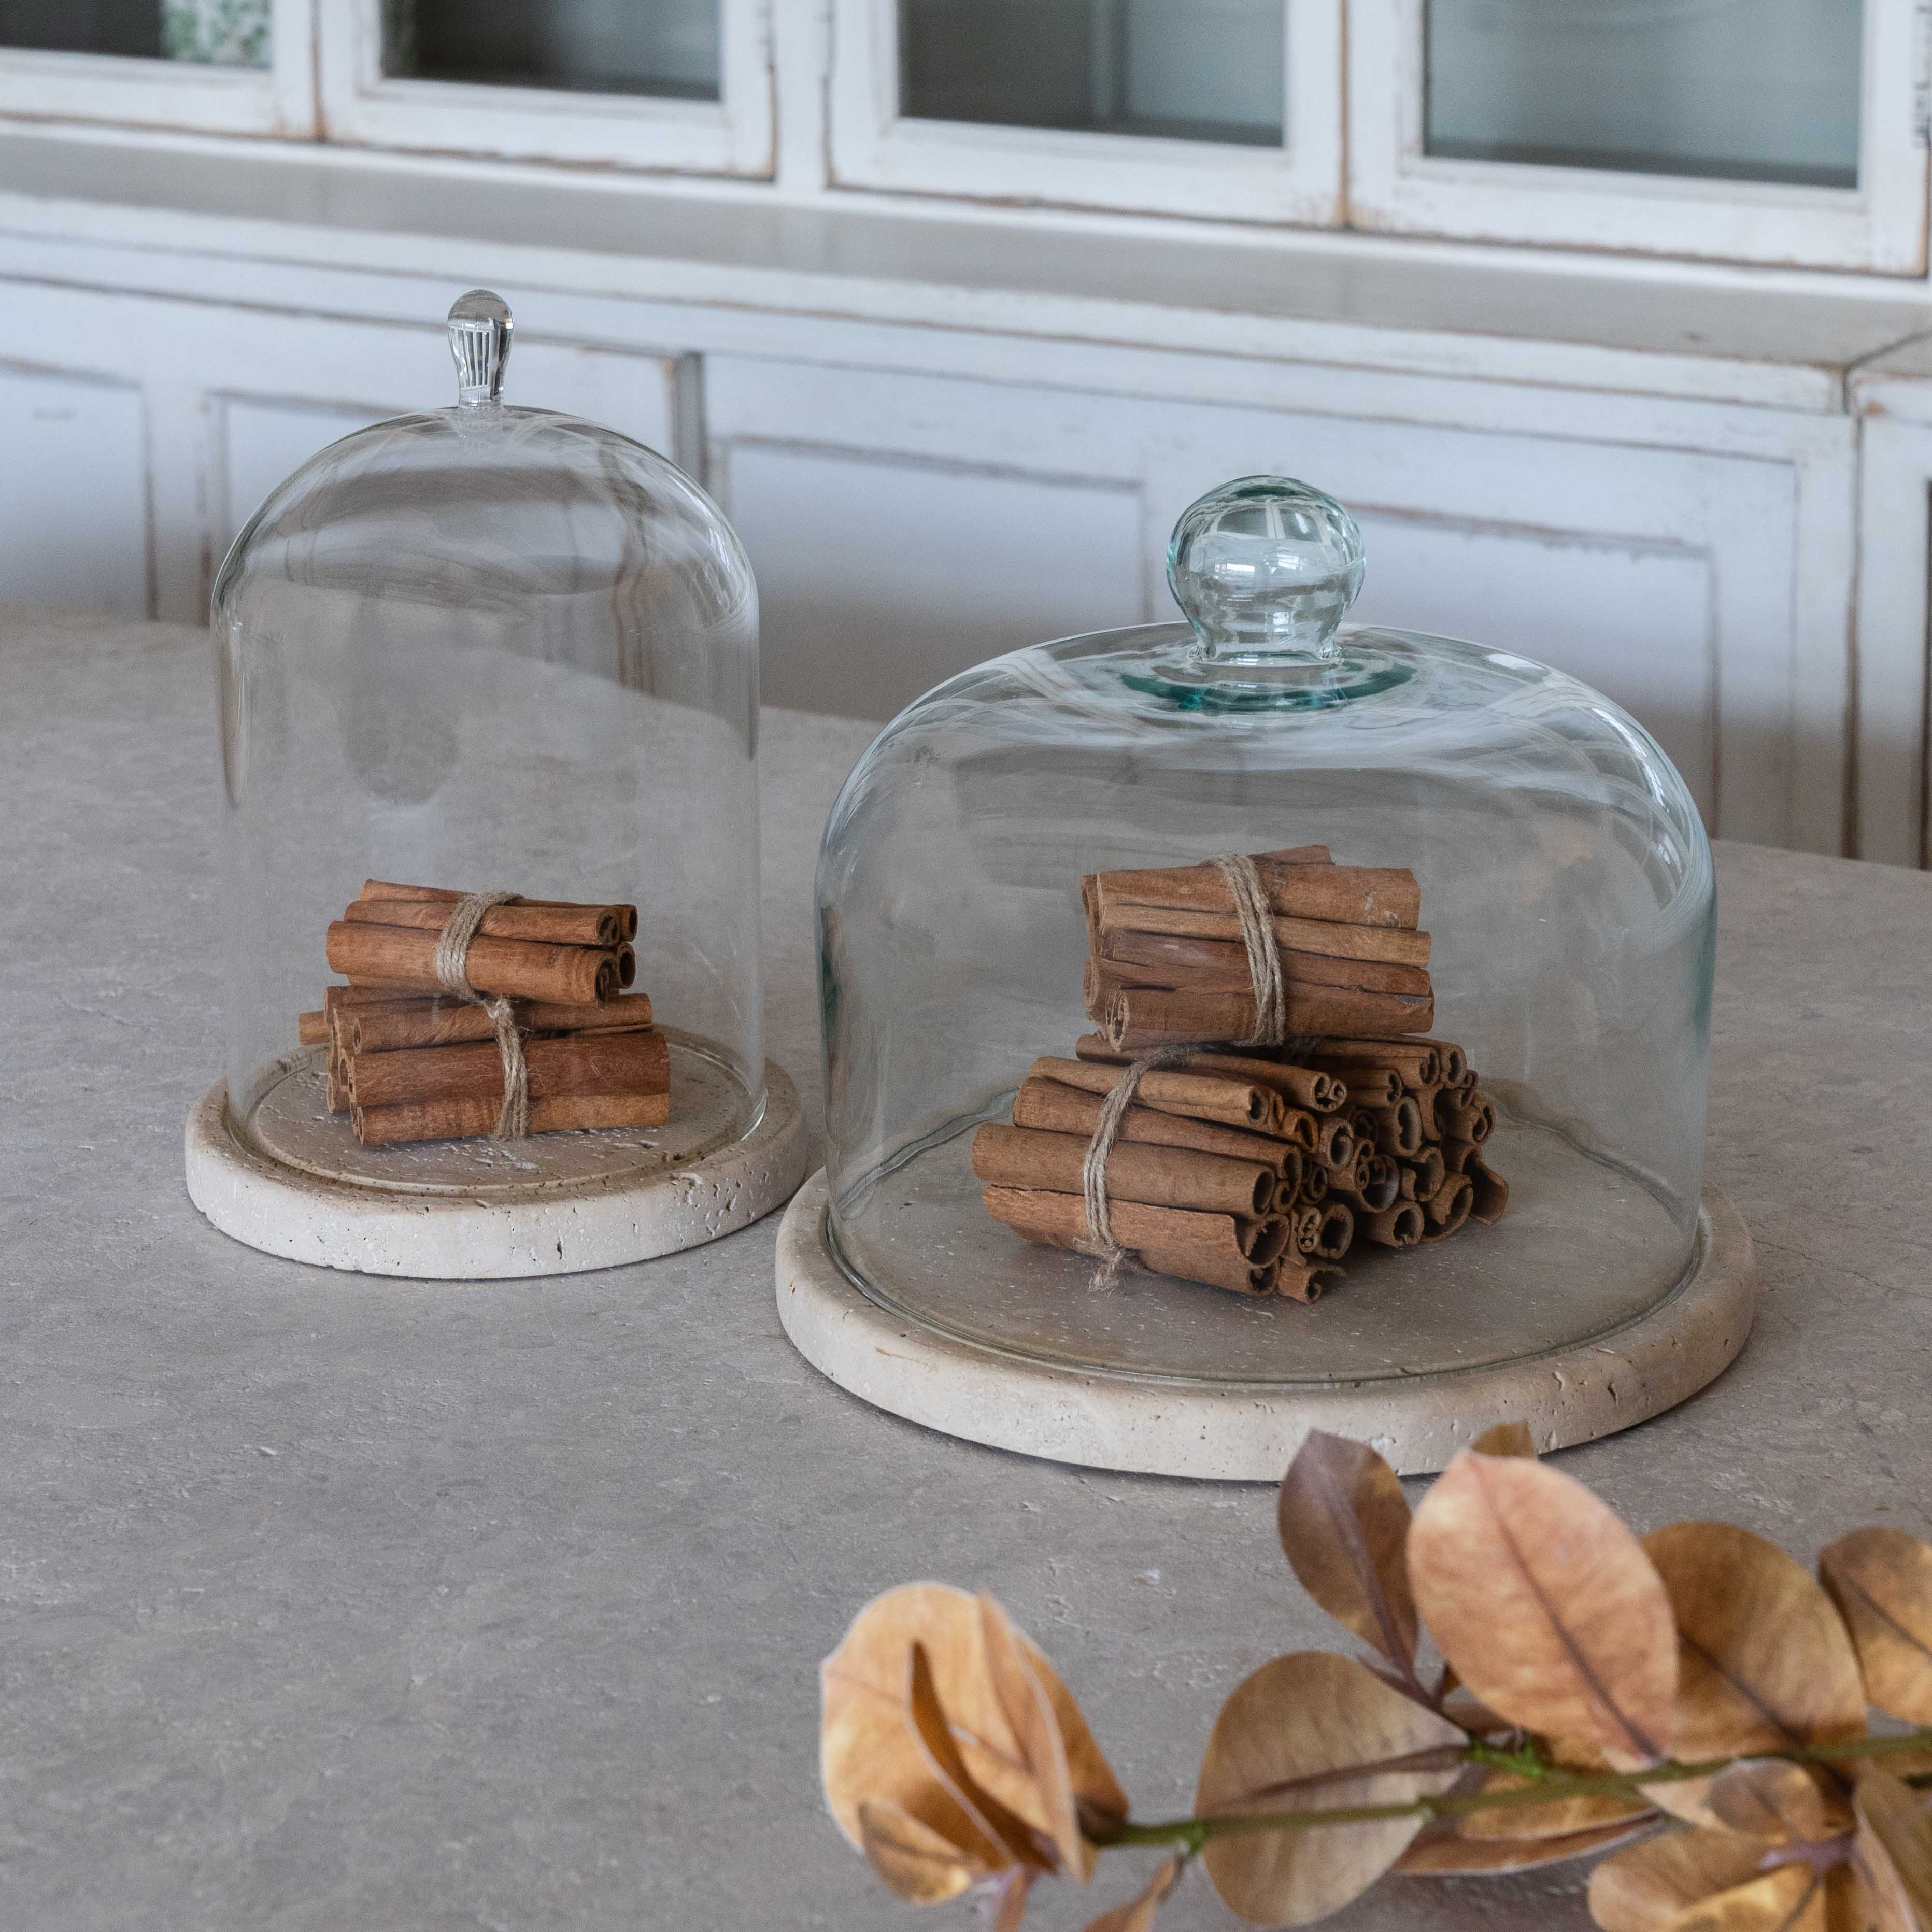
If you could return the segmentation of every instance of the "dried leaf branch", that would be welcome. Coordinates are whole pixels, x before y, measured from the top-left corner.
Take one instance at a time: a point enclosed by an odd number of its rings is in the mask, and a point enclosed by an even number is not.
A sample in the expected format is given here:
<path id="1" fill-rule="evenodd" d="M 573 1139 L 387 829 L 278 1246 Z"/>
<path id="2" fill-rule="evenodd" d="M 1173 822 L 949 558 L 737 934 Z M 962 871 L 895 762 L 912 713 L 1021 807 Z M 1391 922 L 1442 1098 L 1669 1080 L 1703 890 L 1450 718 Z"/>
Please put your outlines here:
<path id="1" fill-rule="evenodd" d="M 1591 1913 L 1606 1932 L 1932 1932 L 1932 1818 L 1915 1786 L 1932 1782 L 1932 1730 L 1874 1734 L 1868 1710 L 1932 1726 L 1932 1549 L 1893 1529 L 1856 1531 L 1822 1553 L 1820 1582 L 1771 1544 L 1723 1523 L 1677 1524 L 1640 1540 L 1587 1489 L 1537 1461 L 1526 1429 L 1499 1424 L 1452 1462 L 1412 1515 L 1394 1472 L 1369 1448 L 1316 1432 L 1303 1445 L 1281 1486 L 1278 1522 L 1288 1564 L 1314 1599 L 1369 1648 L 1364 1658 L 1306 1652 L 1274 1659 L 1237 1686 L 1213 1726 L 1189 1818 L 1136 1822 L 1076 1702 L 999 1604 L 932 1583 L 902 1587 L 867 1605 L 824 1667 L 821 1762 L 826 1797 L 840 1828 L 898 1897 L 930 1904 L 978 1892 L 994 1905 L 995 1932 L 1016 1932 L 1036 1880 L 1089 1880 L 1101 1850 L 1160 1845 L 1172 1852 L 1137 1895 L 1100 1915 L 1088 1932 L 1153 1932 L 1156 1912 L 1193 1863 L 1242 1920 L 1279 1927 L 1309 1924 L 1357 1898 L 1385 1874 L 1499 1873 L 1602 1854 L 1589 1884 Z M 1425 1627 L 1445 1661 L 1432 1690 L 1418 1664 Z"/>

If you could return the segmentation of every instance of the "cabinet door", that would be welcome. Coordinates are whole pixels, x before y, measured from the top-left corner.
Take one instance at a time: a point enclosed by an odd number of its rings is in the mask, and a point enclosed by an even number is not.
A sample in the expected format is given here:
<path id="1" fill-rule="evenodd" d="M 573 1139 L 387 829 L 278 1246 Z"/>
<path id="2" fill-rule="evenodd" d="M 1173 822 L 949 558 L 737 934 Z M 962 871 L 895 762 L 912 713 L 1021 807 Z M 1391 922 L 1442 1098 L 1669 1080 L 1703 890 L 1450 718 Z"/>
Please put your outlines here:
<path id="1" fill-rule="evenodd" d="M 1333 224 L 1340 220 L 1341 136 L 1341 0 L 833 0 L 831 171 L 841 185 L 1229 219 Z"/>
<path id="2" fill-rule="evenodd" d="M 16 0 L 0 8 L 0 112 L 44 119 L 108 122 L 220 133 L 306 136 L 315 132 L 312 0 Z"/>
<path id="3" fill-rule="evenodd" d="M 1927 165 L 1914 0 L 1349 0 L 1350 220 L 1357 226 L 1401 232 L 1916 274 L 1925 269 Z"/>
<path id="4" fill-rule="evenodd" d="M 62 552 L 87 560 L 76 578 L 113 586 L 105 607 L 188 622 L 204 622 L 213 575 L 235 534 L 268 490 L 310 454 L 365 422 L 454 400 L 454 378 L 442 326 L 367 323 L 17 283 L 2 284 L 9 320 L 22 338 L 45 345 L 55 367 L 0 376 L 0 424 L 8 448 L 45 452 L 48 482 L 44 488 L 38 465 L 14 466 L 34 483 L 14 515 L 0 514 L 0 596 L 28 602 L 58 602 L 44 586 L 50 517 L 86 535 Z M 506 386 L 508 400 L 584 414 L 676 456 L 691 373 L 680 358 L 582 346 L 519 332 Z M 138 560 L 139 596 L 128 591 L 130 558 Z"/>
<path id="5" fill-rule="evenodd" d="M 1677 762 L 1714 833 L 1836 851 L 1842 835 L 1850 478 L 1849 450 L 1820 478 L 1797 454 L 1790 461 L 1318 412 L 1328 382 L 1307 371 L 1308 407 L 1239 409 L 717 357 L 705 364 L 712 483 L 743 535 L 760 580 L 770 700 L 883 718 L 942 676 L 1015 644 L 1116 622 L 1170 616 L 1162 563 L 1171 524 L 1194 496 L 1231 476 L 1265 470 L 1300 475 L 1341 496 L 1364 524 L 1370 564 L 1357 619 L 1467 635 L 1571 670 L 1633 710 Z M 1482 386 L 1461 385 L 1473 421 L 1494 412 Z"/>
<path id="6" fill-rule="evenodd" d="M 642 9 L 627 0 L 322 0 L 319 32 L 320 92 L 326 133 L 334 140 L 489 156 L 766 177 L 774 171 L 774 109 L 766 0 L 662 0 Z"/>

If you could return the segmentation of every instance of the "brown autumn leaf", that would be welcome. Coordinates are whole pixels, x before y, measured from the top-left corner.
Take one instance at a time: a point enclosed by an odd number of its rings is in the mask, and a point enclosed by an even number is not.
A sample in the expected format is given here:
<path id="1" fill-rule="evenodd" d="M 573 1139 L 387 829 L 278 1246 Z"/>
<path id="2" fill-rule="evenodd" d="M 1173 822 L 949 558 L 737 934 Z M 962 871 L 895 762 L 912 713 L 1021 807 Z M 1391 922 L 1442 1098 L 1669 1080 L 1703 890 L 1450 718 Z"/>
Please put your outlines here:
<path id="1" fill-rule="evenodd" d="M 1463 1451 L 1452 1462 L 1417 1510 L 1408 1541 L 1410 1577 L 1422 1616 L 1457 1676 L 1481 1701 L 1513 1722 L 1537 1732 L 1576 1737 L 1600 1748 L 1622 1769 L 1652 1763 L 1664 1754 L 1676 1677 L 1676 1646 L 1668 1597 L 1642 1546 L 1606 1505 L 1575 1480 L 1540 1462 Z"/>
<path id="2" fill-rule="evenodd" d="M 1458 1776 L 1463 1734 L 1452 1724 L 1395 1690 L 1355 1660 L 1328 1653 L 1300 1652 L 1272 1660 L 1238 1685 L 1218 1715 L 1204 1759 L 1195 1801 L 1197 1814 L 1248 1813 L 1404 1802 L 1447 1790 Z M 1216 1892 L 1238 1916 L 1270 1926 L 1300 1925 L 1319 1918 L 1358 1897 L 1392 1864 L 1421 1826 L 1420 1818 L 1349 1824 L 1348 1827 L 1210 1838 L 1200 1854 Z"/>
<path id="3" fill-rule="evenodd" d="M 913 1904 L 933 1904 L 949 1901 L 989 1874 L 986 1868 L 975 1864 L 949 1838 L 893 1804 L 868 1798 L 860 1801 L 857 1812 L 862 1848 L 874 1870 L 896 1896 Z"/>
<path id="4" fill-rule="evenodd" d="M 1535 1460 L 1538 1454 L 1528 1424 L 1521 1420 L 1496 1424 L 1479 1434 L 1469 1446 L 1474 1453 L 1499 1456 L 1514 1456 Z"/>
<path id="5" fill-rule="evenodd" d="M 1658 1932 L 1682 1911 L 1705 1898 L 1746 1882 L 1756 1874 L 1763 1845 L 1718 1828 L 1672 1829 L 1604 1860 L 1591 1873 L 1588 1894 L 1589 1910 L 1600 1932 Z"/>
<path id="6" fill-rule="evenodd" d="M 1821 1551 L 1819 1564 L 1821 1580 L 1844 1616 L 1856 1648 L 1870 1702 L 1888 1714 L 1920 1726 L 1932 1723 L 1932 1547 L 1895 1528 L 1868 1528 L 1853 1532 Z"/>
<path id="7" fill-rule="evenodd" d="M 1776 1845 L 1816 1844 L 1844 1835 L 1854 1826 L 1851 1808 L 1844 1796 L 1820 1774 L 1787 1760 L 1741 1760 L 1708 1782 L 1705 1802 L 1711 1813 L 1725 1828 Z"/>
<path id="8" fill-rule="evenodd" d="M 1664 1922 L 1666 1932 L 1828 1932 L 1826 1876 L 1804 1864 L 1785 1864 L 1690 1906 Z"/>
<path id="9" fill-rule="evenodd" d="M 1396 1474 L 1382 1456 L 1365 1445 L 1318 1430 L 1310 1433 L 1289 1466 L 1279 1492 L 1278 1525 L 1281 1544 L 1296 1576 L 1321 1606 L 1406 1672 L 1412 1669 L 1418 1641 L 1418 1620 L 1404 1558 L 1411 1512 Z"/>
<path id="10" fill-rule="evenodd" d="M 1917 1793 L 1894 1775 L 1871 1772 L 1859 1779 L 1854 1796 L 1858 1824 L 1853 1850 L 1854 1864 L 1865 1887 L 1877 1932 L 1932 1932 L 1932 1824 Z"/>
<path id="11" fill-rule="evenodd" d="M 980 1839 L 994 1847 L 997 1856 L 981 1859 L 999 1869 L 1016 1864 L 1048 1869 L 1051 1860 L 1029 1824 L 977 1784 L 968 1769 L 950 1718 L 939 1700 L 925 1643 L 915 1640 L 910 1651 L 908 1708 L 912 1727 L 926 1753 L 929 1771 L 970 1820 Z"/>
<path id="12" fill-rule="evenodd" d="M 1778 1546 L 1734 1526 L 1715 1522 L 1673 1524 L 1646 1538 L 1644 1546 L 1664 1581 L 1679 1636 L 1678 1682 L 1669 1737 L 1674 1756 L 1692 1762 L 1807 1743 L 1845 1740 L 1863 1735 L 1868 1719 L 1863 1685 L 1845 1628 L 1820 1586 Z M 1665 1808 L 1698 1823 L 1712 1822 L 1702 1782 L 1657 1786 L 1652 1796 Z"/>
<path id="13" fill-rule="evenodd" d="M 1158 1867 L 1142 1891 L 1130 1900 L 1109 1909 L 1090 1922 L 1084 1932 L 1151 1932 L 1158 1908 L 1178 1882 L 1181 1868 L 1179 1858 L 1171 1855 Z"/>
<path id="14" fill-rule="evenodd" d="M 1658 1814 L 1648 1810 L 1636 1819 L 1562 1835 L 1534 1838 L 1468 1839 L 1452 1830 L 1418 1837 L 1391 1870 L 1403 1876 L 1492 1875 L 1523 1871 L 1612 1850 L 1652 1828 Z"/>
<path id="15" fill-rule="evenodd" d="M 1475 1840 L 1529 1840 L 1565 1836 L 1615 1825 L 1627 1828 L 1636 1821 L 1653 1817 L 1655 1808 L 1646 1798 L 1610 1794 L 1588 1794 L 1558 1797 L 1544 1804 L 1507 1806 L 1465 1814 L 1456 1820 L 1460 1835 Z M 1538 1781 L 1505 1769 L 1492 1768 L 1478 1789 L 1485 1793 L 1528 1790 Z"/>
<path id="16" fill-rule="evenodd" d="M 1044 1687 L 1025 1656 L 1022 1639 L 1004 1609 L 994 1599 L 982 1593 L 978 1598 L 982 1645 L 995 1695 L 1014 1737 L 1022 1762 L 1040 1804 L 1045 1834 L 1055 1850 L 1062 1869 L 1083 1884 L 1091 1876 L 1096 1850 L 1082 1833 L 1064 1740 Z"/>
<path id="17" fill-rule="evenodd" d="M 926 1647 L 938 1698 L 953 1726 L 962 1758 L 974 1784 L 1050 1838 L 1054 1824 L 1036 1790 L 1001 1703 L 985 1653 L 982 1615 L 974 1597 L 942 1585 L 919 1582 L 886 1592 L 863 1607 L 822 1670 L 821 1774 L 828 1804 L 848 1841 L 863 1849 L 857 1807 L 866 1798 L 892 1804 L 945 1835 L 964 1816 L 935 1778 L 910 1720 L 906 1694 L 910 1647 L 916 1640 Z M 1037 1648 L 1016 1632 L 1022 1653 L 1046 1695 L 1060 1731 L 1076 1800 L 1096 1820 L 1125 1817 L 1128 1802 L 1100 1753 L 1076 1704 Z"/>

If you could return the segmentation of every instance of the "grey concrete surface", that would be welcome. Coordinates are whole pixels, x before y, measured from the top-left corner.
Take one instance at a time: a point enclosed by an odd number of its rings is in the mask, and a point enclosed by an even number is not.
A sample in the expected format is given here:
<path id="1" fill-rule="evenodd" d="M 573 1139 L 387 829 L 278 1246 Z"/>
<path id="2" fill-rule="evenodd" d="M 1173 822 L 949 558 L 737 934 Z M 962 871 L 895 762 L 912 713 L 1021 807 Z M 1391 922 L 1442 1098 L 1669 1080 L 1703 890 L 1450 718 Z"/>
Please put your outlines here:
<path id="1" fill-rule="evenodd" d="M 0 985 L 8 1022 L 0 1067 L 0 1924 L 11 1929 L 680 1928 L 966 1927 L 964 1907 L 918 1913 L 887 1898 L 824 1817 L 815 1785 L 815 1665 L 868 1594 L 920 1576 L 988 1588 L 1004 1599 L 1077 1690 L 1143 1815 L 1181 1807 L 1218 1701 L 1268 1654 L 1338 1641 L 1285 1570 L 1268 1492 L 1082 1473 L 958 1444 L 869 1410 L 816 1377 L 784 1342 L 772 1304 L 772 1221 L 682 1257 L 559 1281 L 437 1286 L 310 1270 L 235 1245 L 199 1220 L 182 1190 L 182 1118 L 219 1068 L 212 980 L 215 761 L 211 668 L 198 633 L 0 619 Z M 1641 1526 L 1716 1515 L 1772 1536 L 1800 1556 L 1866 1520 L 1929 1532 L 1926 1178 L 1932 1146 L 1932 878 L 1738 848 L 1725 850 L 1710 1169 L 1755 1230 L 1766 1280 L 1759 1330 L 1739 1363 L 1706 1394 L 1664 1419 L 1562 1459 Z M 766 742 L 771 1052 L 816 1094 L 806 898 L 824 809 L 871 727 L 774 712 Z M 1574 1871 L 1504 1882 L 1394 1881 L 1331 1923 L 1341 1932 L 1584 1926 Z M 1042 1898 L 1032 1922 L 1066 1932 L 1128 1889 L 1144 1855 L 1106 1858 L 1095 1892 Z M 1162 1916 L 1164 1932 L 1233 1924 L 1193 1882 Z"/>

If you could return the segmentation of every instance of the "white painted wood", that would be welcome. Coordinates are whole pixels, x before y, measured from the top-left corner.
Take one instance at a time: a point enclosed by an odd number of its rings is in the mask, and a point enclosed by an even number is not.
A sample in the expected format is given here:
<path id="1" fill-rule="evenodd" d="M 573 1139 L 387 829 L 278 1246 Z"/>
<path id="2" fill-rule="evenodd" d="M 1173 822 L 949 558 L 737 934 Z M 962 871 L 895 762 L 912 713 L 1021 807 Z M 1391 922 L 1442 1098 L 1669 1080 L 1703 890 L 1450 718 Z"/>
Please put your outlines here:
<path id="1" fill-rule="evenodd" d="M 723 440 L 710 476 L 748 551 L 760 584 L 761 697 L 768 704 L 884 720 L 946 677 L 1000 652 L 1055 635 L 1142 620 L 1140 493 L 1119 483 L 1022 474 L 854 452 L 776 445 L 752 437 Z"/>
<path id="2" fill-rule="evenodd" d="M 63 610 L 97 611 L 132 620 L 148 616 L 149 597 L 142 397 L 136 386 L 76 374 L 0 363 L 0 600 Z"/>
<path id="3" fill-rule="evenodd" d="M 898 0 L 832 0 L 830 176 L 839 185 L 1016 202 L 1131 210 L 1208 219 L 1334 224 L 1340 220 L 1342 164 L 1340 0 L 1281 0 L 1287 8 L 1285 139 L 1280 148 L 1244 147 L 1217 142 L 910 118 L 901 112 Z"/>
<path id="4" fill-rule="evenodd" d="M 154 554 L 152 599 L 144 562 L 140 611 L 189 623 L 203 621 L 214 572 L 236 530 L 266 490 L 272 466 L 286 458 L 286 468 L 360 423 L 454 400 L 454 375 L 441 322 L 380 325 L 25 284 L 8 290 L 9 322 L 26 338 L 49 344 L 58 360 L 44 377 L 70 376 L 85 386 L 118 385 L 135 413 L 131 466 L 69 440 L 50 444 L 47 477 L 10 466 L 24 488 L 68 507 L 74 527 L 104 526 Z M 644 355 L 546 340 L 520 328 L 506 390 L 509 400 L 589 416 L 674 456 L 688 438 L 691 371 L 674 356 Z M 0 530 L 0 572 L 10 568 L 17 545 L 23 572 L 42 569 L 37 511 Z M 131 476 L 134 503 L 152 503 L 152 522 L 116 496 L 123 470 Z"/>
<path id="5" fill-rule="evenodd" d="M 1798 444 L 1781 461 L 1522 430 L 1456 428 L 1312 409 L 1241 409 L 719 357 L 707 361 L 707 417 L 716 474 L 731 476 L 742 445 L 844 454 L 858 473 L 910 461 L 976 470 L 988 503 L 974 518 L 973 572 L 983 580 L 1037 584 L 1041 570 L 1003 533 L 1023 520 L 1022 482 L 1075 477 L 1133 490 L 1142 513 L 1136 590 L 1152 616 L 1165 612 L 1160 562 L 1172 521 L 1197 494 L 1229 476 L 1266 470 L 1300 474 L 1340 495 L 1373 532 L 1363 614 L 1495 640 L 1609 687 L 1670 746 L 1714 833 L 1835 852 L 1842 844 L 1850 677 L 1845 598 L 1850 574 L 1849 507 L 1808 533 L 1803 505 L 1832 488 L 1850 497 L 1850 428 L 1840 424 L 1833 448 Z M 784 548 L 753 559 L 776 608 L 795 596 L 811 610 L 810 634 L 828 642 L 878 629 L 864 588 L 893 541 L 864 511 L 865 494 L 824 489 L 814 512 L 809 573 Z M 934 607 L 960 594 L 956 564 L 920 568 L 893 595 L 904 602 L 923 584 Z M 1042 598 L 1033 606 L 1038 637 L 1060 629 Z M 1464 410 L 1480 422 L 1484 399 L 1466 395 Z"/>
<path id="6" fill-rule="evenodd" d="M 644 170 L 769 178 L 776 170 L 774 104 L 768 0 L 720 0 L 720 99 L 712 101 L 389 77 L 382 72 L 382 0 L 317 0 L 320 100 L 322 131 L 330 141 Z"/>
<path id="7" fill-rule="evenodd" d="M 1917 44 L 1915 0 L 1865 0 L 1859 187 L 1845 190 L 1434 158 L 1424 153 L 1424 0 L 1348 0 L 1349 157 L 1348 220 L 1354 226 L 1402 232 L 1918 275 L 1926 270 L 1927 140 L 1918 108 L 1922 50 Z"/>
<path id="8" fill-rule="evenodd" d="M 313 8 L 316 0 L 272 0 L 272 66 L 266 71 L 164 59 L 136 58 L 0 47 L 0 115 L 223 134 L 304 138 L 315 133 Z"/>

